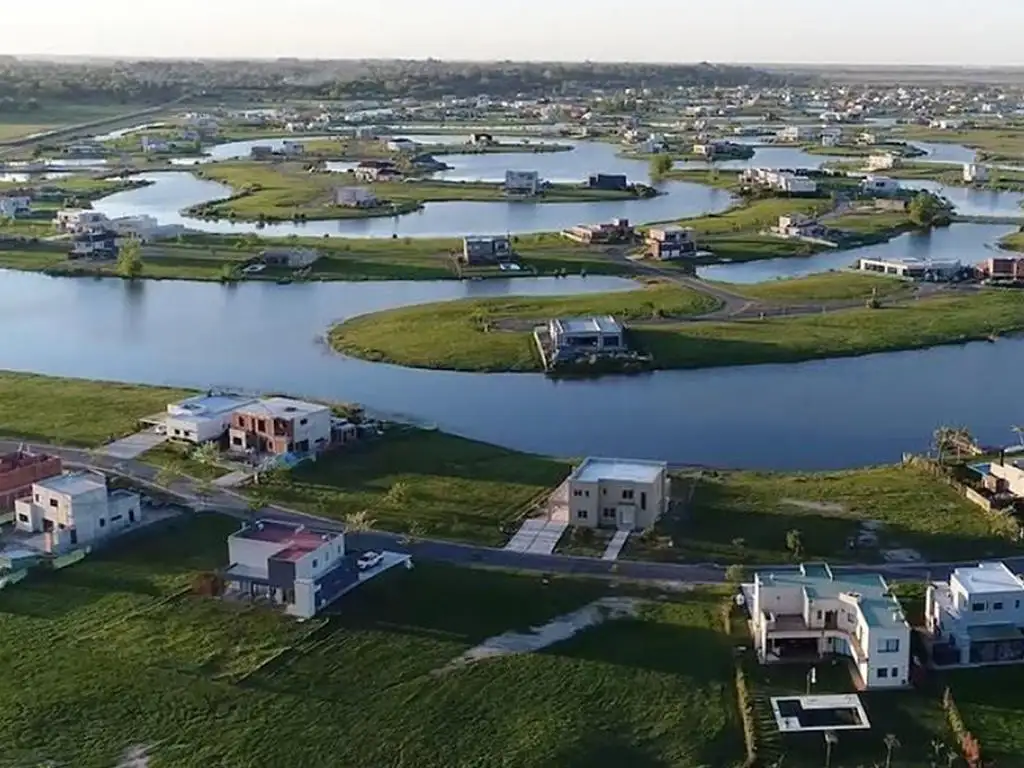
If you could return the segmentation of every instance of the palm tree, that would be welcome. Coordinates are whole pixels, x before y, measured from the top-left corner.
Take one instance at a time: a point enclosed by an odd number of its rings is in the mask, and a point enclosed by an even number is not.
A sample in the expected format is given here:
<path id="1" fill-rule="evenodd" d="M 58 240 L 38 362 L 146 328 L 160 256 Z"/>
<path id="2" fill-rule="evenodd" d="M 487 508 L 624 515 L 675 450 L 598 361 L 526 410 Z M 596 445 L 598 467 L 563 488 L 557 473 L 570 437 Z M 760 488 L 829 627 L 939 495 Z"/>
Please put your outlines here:
<path id="1" fill-rule="evenodd" d="M 369 510 L 363 510 L 358 512 L 347 515 L 345 519 L 345 524 L 347 529 L 352 532 L 368 531 L 372 529 L 376 522 L 370 515 Z"/>
<path id="2" fill-rule="evenodd" d="M 182 476 L 180 465 L 176 462 L 172 462 L 160 467 L 155 476 L 156 484 L 161 487 L 168 488 Z"/>
<path id="3" fill-rule="evenodd" d="M 901 745 L 895 734 L 889 733 L 884 738 L 884 742 L 886 750 L 885 768 L 891 768 L 892 752 Z"/>
<path id="4" fill-rule="evenodd" d="M 1018 437 L 1018 439 L 1023 446 L 1024 444 L 1024 426 L 1015 425 L 1010 428 Z"/>

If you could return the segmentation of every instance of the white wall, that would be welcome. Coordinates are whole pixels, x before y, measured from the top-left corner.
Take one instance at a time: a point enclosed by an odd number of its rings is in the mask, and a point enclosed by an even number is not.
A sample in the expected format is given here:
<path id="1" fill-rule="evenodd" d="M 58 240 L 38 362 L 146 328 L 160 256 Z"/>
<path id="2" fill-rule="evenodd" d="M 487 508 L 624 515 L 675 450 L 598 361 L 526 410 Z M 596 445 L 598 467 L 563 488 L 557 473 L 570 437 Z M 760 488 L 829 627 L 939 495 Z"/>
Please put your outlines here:
<path id="1" fill-rule="evenodd" d="M 315 580 L 328 571 L 344 557 L 345 551 L 344 539 L 341 534 L 336 538 L 327 540 L 315 550 L 305 555 L 295 562 L 295 579 Z"/>
<path id="2" fill-rule="evenodd" d="M 304 440 L 309 440 L 309 450 L 314 450 L 318 448 L 317 442 L 321 440 L 325 441 L 319 448 L 326 448 L 329 443 L 331 435 L 331 411 L 326 408 L 306 414 L 296 415 L 294 422 L 294 432 L 293 443 L 297 444 Z M 304 419 L 307 424 L 301 424 Z"/>
<path id="3" fill-rule="evenodd" d="M 229 563 L 238 564 L 256 570 L 266 576 L 268 569 L 267 561 L 271 556 L 285 547 L 284 543 L 274 542 L 268 542 L 245 538 L 233 534 L 228 537 L 228 545 Z"/>

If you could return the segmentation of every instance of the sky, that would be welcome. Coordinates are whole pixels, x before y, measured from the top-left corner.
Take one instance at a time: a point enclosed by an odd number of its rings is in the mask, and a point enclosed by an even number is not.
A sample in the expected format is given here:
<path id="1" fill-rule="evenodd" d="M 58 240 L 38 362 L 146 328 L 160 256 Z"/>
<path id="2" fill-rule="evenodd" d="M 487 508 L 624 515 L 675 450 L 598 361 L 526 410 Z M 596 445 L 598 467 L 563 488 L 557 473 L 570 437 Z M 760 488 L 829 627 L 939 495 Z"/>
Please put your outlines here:
<path id="1" fill-rule="evenodd" d="M 1003 65 L 1024 65 L 1024 0 L 640 0 L 332 0 L 173 0 L 39 0 L 23 3 L 6 0 L 0 53 L 199 58 L 203 57 L 402 58 L 696 62 Z"/>

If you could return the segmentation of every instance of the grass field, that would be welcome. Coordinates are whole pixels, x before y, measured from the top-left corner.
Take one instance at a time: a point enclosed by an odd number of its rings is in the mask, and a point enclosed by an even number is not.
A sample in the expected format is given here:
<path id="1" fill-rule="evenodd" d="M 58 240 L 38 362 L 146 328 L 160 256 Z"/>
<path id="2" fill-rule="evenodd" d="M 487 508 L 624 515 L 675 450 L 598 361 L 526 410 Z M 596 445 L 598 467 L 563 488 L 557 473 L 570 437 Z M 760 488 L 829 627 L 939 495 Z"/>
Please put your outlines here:
<path id="1" fill-rule="evenodd" d="M 165 410 L 166 405 L 190 394 L 181 390 L 78 379 L 59 378 L 0 371 L 0 436 L 24 439 L 39 442 L 92 446 L 108 441 L 112 435 L 121 436 L 135 431 L 138 419 Z"/>
<path id="2" fill-rule="evenodd" d="M 983 339 L 1024 329 L 1024 295 L 1010 291 L 985 291 L 945 295 L 882 309 L 842 309 L 826 313 L 732 321 L 675 322 L 649 320 L 655 315 L 649 292 L 637 292 L 556 299 L 496 301 L 465 300 L 393 310 L 355 318 L 333 328 L 329 336 L 334 347 L 350 355 L 415 367 L 485 371 L 540 370 L 529 329 L 498 330 L 502 318 L 543 319 L 548 317 L 610 313 L 631 320 L 632 344 L 653 355 L 656 368 L 671 369 L 791 362 L 920 348 Z M 796 281 L 775 289 L 778 300 L 817 293 L 821 299 L 827 290 L 841 293 L 859 290 L 856 283 L 813 278 L 805 289 Z M 668 318 L 707 311 L 707 305 L 688 296 L 680 300 L 672 289 L 660 288 L 672 301 L 661 313 Z M 752 289 L 755 294 L 774 290 L 770 285 Z"/>
<path id="3" fill-rule="evenodd" d="M 571 468 L 567 463 L 546 457 L 525 454 L 437 432 L 414 430 L 408 432 L 389 434 L 379 440 L 341 450 L 311 464 L 302 465 L 285 476 L 261 483 L 255 493 L 267 495 L 267 500 L 339 520 L 366 511 L 379 529 L 497 545 L 503 544 L 507 536 L 504 528 L 519 519 L 531 502 L 551 491 L 567 476 Z"/>
<path id="4" fill-rule="evenodd" d="M 930 559 L 942 562 L 1017 553 L 1022 549 L 1012 541 L 1017 526 L 1011 521 L 989 515 L 928 474 L 916 469 L 894 466 L 830 473 L 771 473 L 737 472 L 707 473 L 699 480 L 691 505 L 676 517 L 665 518 L 659 525 L 660 533 L 674 541 L 674 546 L 655 551 L 638 540 L 630 540 L 626 554 L 651 558 L 704 562 L 777 563 L 786 559 L 786 532 L 801 530 L 805 561 L 823 560 L 867 562 L 882 561 L 884 550 L 913 549 Z M 878 521 L 878 546 L 847 547 L 850 539 L 862 531 L 863 522 Z"/>
<path id="5" fill-rule="evenodd" d="M 983 155 L 985 159 L 994 160 L 1016 161 L 1024 158 L 1024 129 L 985 127 L 953 130 L 934 129 L 916 126 L 901 129 L 901 137 L 927 141 L 957 143 L 978 149 Z"/>
<path id="6" fill-rule="evenodd" d="M 8 113 L 0 114 L 0 142 L 22 138 L 30 135 L 68 126 L 78 125 L 134 112 L 145 108 L 145 105 L 126 105 L 122 104 L 104 105 L 74 104 L 62 105 L 43 105 L 41 109 L 22 113 Z"/>
<path id="7" fill-rule="evenodd" d="M 168 468 L 179 474 L 188 476 L 202 480 L 213 480 L 228 474 L 229 470 L 223 468 L 217 464 L 202 460 L 194 446 L 175 443 L 165 442 L 147 451 L 141 456 L 140 460 L 152 465 L 163 468 Z"/>
<path id="8" fill-rule="evenodd" d="M 997 766 L 1018 766 L 1024 763 L 1024 730 L 1020 727 L 1024 716 L 1024 704 L 1019 693 L 1024 682 L 1024 669 L 1018 665 L 946 672 L 943 679 L 949 684 L 966 726 L 980 741 L 983 758 Z"/>
<path id="9" fill-rule="evenodd" d="M 912 293 L 913 285 L 905 281 L 883 276 L 849 273 L 825 273 L 800 278 L 782 279 L 755 284 L 729 285 L 731 290 L 760 300 L 779 303 L 795 302 L 800 303 L 839 300 L 868 299 L 873 296 L 889 298 Z"/>
<path id="10" fill-rule="evenodd" d="M 660 316 L 671 317 L 699 314 L 715 308 L 716 302 L 703 294 L 669 285 L 653 285 L 637 291 L 582 296 L 534 299 L 522 298 L 457 301 L 411 307 L 354 318 L 336 327 L 330 334 L 331 345 L 342 352 L 367 359 L 390 360 L 417 367 L 463 370 L 538 370 L 541 366 L 532 335 L 532 326 L 542 324 L 552 317 L 611 314 L 627 320 Z M 498 330 L 497 326 L 510 320 L 516 321 L 516 330 Z"/>
<path id="11" fill-rule="evenodd" d="M 743 756 L 731 676 L 731 645 L 717 629 L 720 594 L 697 592 L 646 604 L 638 618 L 606 624 L 539 653 L 494 659 L 441 674 L 433 672 L 489 636 L 539 624 L 607 593 L 606 583 L 557 578 L 546 586 L 540 578 L 420 564 L 412 571 L 387 574 L 342 600 L 337 611 L 302 625 L 265 609 L 184 594 L 195 573 L 225 564 L 225 536 L 237 527 L 234 522 L 211 516 L 179 521 L 174 529 L 126 543 L 58 573 L 37 577 L 0 593 L 0 626 L 4 635 L 4 678 L 0 688 L 0 731 L 7 764 L 49 764 L 109 768 L 135 747 L 149 754 L 155 767 L 379 765 L 397 768 L 498 768 L 506 765 L 569 768 L 738 766 Z"/>

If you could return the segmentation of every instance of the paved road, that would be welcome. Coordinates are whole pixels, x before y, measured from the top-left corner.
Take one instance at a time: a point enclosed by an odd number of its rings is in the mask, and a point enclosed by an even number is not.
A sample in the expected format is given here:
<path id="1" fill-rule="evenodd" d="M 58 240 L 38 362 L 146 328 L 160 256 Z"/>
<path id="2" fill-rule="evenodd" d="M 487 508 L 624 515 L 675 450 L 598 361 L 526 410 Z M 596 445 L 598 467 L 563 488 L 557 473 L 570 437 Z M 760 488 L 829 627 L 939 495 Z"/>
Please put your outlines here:
<path id="1" fill-rule="evenodd" d="M 410 540 L 405 536 L 383 532 L 351 532 L 347 538 L 354 549 L 386 549 L 410 554 L 416 559 L 456 564 L 498 567 L 539 572 L 619 577 L 653 582 L 668 581 L 695 584 L 720 584 L 726 582 L 726 566 L 710 563 L 686 564 L 620 560 L 614 562 L 586 557 L 524 553 L 476 545 L 426 539 Z M 22 447 L 58 455 L 71 467 L 86 467 L 114 472 L 136 481 L 155 486 L 158 470 L 150 465 L 132 460 L 117 460 L 93 451 L 0 439 L 0 452 L 9 452 Z M 197 498 L 197 483 L 189 478 L 182 478 L 165 489 L 193 506 L 215 511 L 241 519 L 249 519 L 252 514 L 245 497 L 229 490 L 214 489 L 208 497 Z M 970 561 L 955 563 L 875 564 L 833 566 L 834 572 L 878 572 L 893 581 L 919 581 L 926 578 L 943 579 L 957 566 L 977 563 Z M 261 517 L 296 524 L 314 525 L 323 530 L 344 531 L 342 522 L 276 506 L 271 506 L 259 512 Z M 1024 572 L 1024 555 L 1003 560 L 1016 572 Z M 773 565 L 759 566 L 757 570 L 770 570 Z M 791 563 L 781 563 L 774 567 L 792 567 Z"/>

